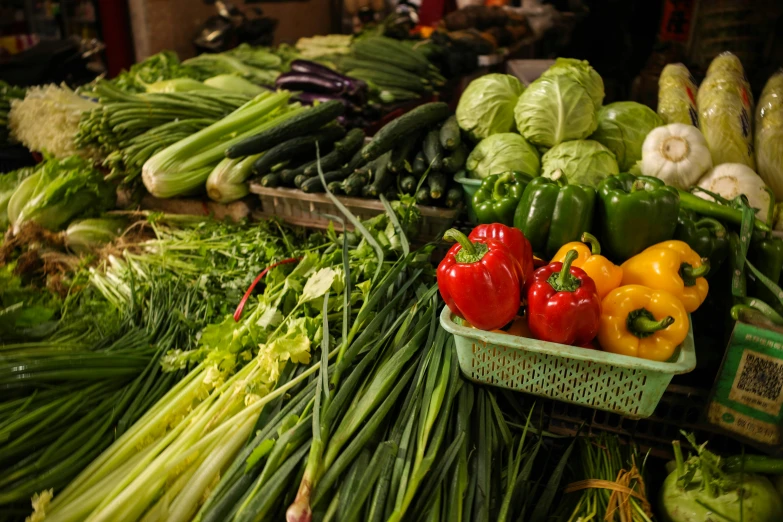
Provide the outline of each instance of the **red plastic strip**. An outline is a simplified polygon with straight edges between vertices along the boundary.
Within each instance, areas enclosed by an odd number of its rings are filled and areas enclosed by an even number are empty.
[[[295,262],[298,262],[302,258],[288,258],[273,264],[265,268],[254,280],[246,291],[237,308],[233,316],[235,323],[239,321],[246,303],[259,281],[272,269],[278,266]]]

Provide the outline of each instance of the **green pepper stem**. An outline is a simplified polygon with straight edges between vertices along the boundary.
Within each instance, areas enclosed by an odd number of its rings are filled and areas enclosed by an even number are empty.
[[[634,330],[643,333],[653,333],[664,329],[675,323],[674,317],[668,316],[660,320],[650,319],[644,316],[639,316],[633,320],[633,326]]]
[[[726,230],[721,222],[712,218],[706,217],[694,222],[694,225],[698,228],[707,228],[712,230],[717,238],[723,238],[726,234]]]
[[[689,264],[683,263],[680,270],[680,274],[687,286],[692,286],[695,284],[695,280],[700,277],[704,277],[709,273],[710,267],[710,263],[708,258],[701,258],[701,266],[696,268]],[[689,284],[690,280],[693,283]]]
[[[632,193],[634,192],[641,191],[645,189],[645,184],[643,180],[637,179],[632,183],[630,192]]]
[[[506,184],[516,180],[511,172],[507,172],[500,175],[497,179],[493,187],[493,199],[498,200],[503,199],[506,195]]]
[[[600,244],[597,238],[593,235],[587,232],[584,232],[581,237],[580,240],[582,243],[589,244],[591,248],[592,255],[601,255],[601,249]]]
[[[557,292],[573,292],[581,286],[581,281],[576,277],[570,273],[570,269],[573,262],[578,256],[578,252],[575,250],[570,250],[566,255],[562,264],[562,269],[558,272],[552,273],[547,280],[548,284]]]
[[[488,247],[483,243],[473,243],[463,232],[453,228],[444,233],[444,239],[458,242],[462,248],[454,255],[458,263],[474,263],[480,261],[488,251]]]
[[[550,180],[556,183],[560,186],[564,186],[568,184],[568,182],[564,172],[560,169],[556,169],[549,177]]]

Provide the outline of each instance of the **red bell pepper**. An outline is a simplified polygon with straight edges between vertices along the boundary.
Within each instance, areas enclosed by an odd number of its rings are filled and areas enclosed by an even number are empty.
[[[579,254],[574,249],[567,253],[563,263],[555,262],[536,270],[533,274],[527,288],[528,314],[529,327],[534,336],[541,340],[563,344],[585,346],[589,344],[598,333],[601,311],[601,305],[594,282],[582,269],[570,266]]]
[[[452,312],[466,320],[472,325],[483,330],[498,329],[513,320],[520,307],[521,286],[518,275],[520,268],[518,263],[506,245],[495,239],[477,239],[473,242],[461,232],[455,229],[451,229],[444,234],[444,239],[456,240],[457,244],[451,247],[437,269],[438,287],[442,297]]]
[[[470,240],[487,239],[494,239],[499,241],[506,245],[520,265],[520,270],[518,274],[520,280],[520,284],[524,287],[525,283],[532,274],[534,270],[532,248],[530,243],[521,230],[498,223],[480,225],[474,228],[468,237]]]

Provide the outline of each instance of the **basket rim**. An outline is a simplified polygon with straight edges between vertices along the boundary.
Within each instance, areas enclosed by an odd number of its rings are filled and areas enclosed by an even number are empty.
[[[440,315],[440,324],[448,332],[454,335],[473,340],[519,350],[619,367],[623,368],[668,374],[674,375],[687,373],[693,370],[696,365],[695,348],[693,338],[692,321],[689,314],[690,327],[687,338],[679,347],[679,355],[676,361],[670,362],[659,362],[623,355],[537,340],[529,338],[495,333],[462,326],[454,322],[452,311],[445,305]]]

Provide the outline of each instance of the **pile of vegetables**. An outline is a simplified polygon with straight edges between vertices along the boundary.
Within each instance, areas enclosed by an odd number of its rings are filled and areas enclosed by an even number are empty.
[[[445,85],[445,79],[438,70],[426,57],[415,49],[397,40],[382,36],[368,36],[353,40],[350,55],[343,56],[336,60],[340,70],[352,78],[356,78],[367,83],[372,99],[388,104],[415,99],[432,94],[438,87]]]
[[[331,193],[376,198],[383,194],[389,199],[398,199],[401,194],[414,197],[417,203],[455,208],[461,204],[462,194],[457,187],[449,185],[450,177],[464,167],[468,153],[455,120],[445,103],[435,102],[422,105],[383,126],[367,144],[363,145],[364,134],[358,129],[350,130],[341,141],[335,141],[342,136],[329,121],[342,113],[343,105],[335,100],[314,107],[297,119],[267,133],[256,136],[228,151],[229,157],[262,152],[264,147],[272,146],[255,163],[253,169],[257,175],[261,175],[260,184],[267,188],[294,186],[307,193],[323,192],[328,189]],[[296,134],[325,124],[324,131],[300,137]],[[324,172],[323,179],[318,175],[319,167]]]

